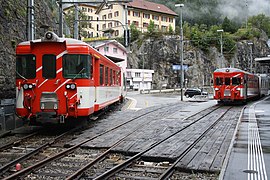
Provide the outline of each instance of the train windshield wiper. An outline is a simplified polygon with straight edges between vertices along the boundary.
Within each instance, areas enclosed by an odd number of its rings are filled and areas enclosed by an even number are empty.
[[[84,68],[82,68],[73,78],[72,80],[75,80],[78,76],[79,75],[86,69]]]
[[[23,76],[16,70],[16,74],[23,79],[27,81],[29,80]]]

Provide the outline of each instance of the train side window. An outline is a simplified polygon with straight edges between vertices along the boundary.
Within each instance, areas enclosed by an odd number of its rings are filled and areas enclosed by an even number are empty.
[[[110,69],[110,85],[114,84],[113,83],[113,78],[112,69]]]
[[[222,85],[223,83],[223,78],[217,77],[215,80],[215,85]]]
[[[43,54],[42,61],[42,77],[46,79],[52,79],[56,78],[56,56],[52,54],[45,54],[44,56]]]
[[[28,55],[17,55],[16,58],[16,78],[18,79],[23,78],[30,79],[34,79],[36,76],[36,59],[35,55],[31,54],[26,54]]]
[[[241,83],[241,78],[237,77],[233,77],[232,80],[232,85],[240,85]]]
[[[225,85],[230,85],[230,78],[225,78]]]
[[[108,85],[108,79],[109,81],[108,74],[108,67],[105,67],[105,85]]]
[[[100,64],[100,85],[103,85],[104,83],[103,78],[104,80],[104,65]]]
[[[64,78],[89,78],[91,77],[90,70],[91,64],[89,63],[93,63],[91,61],[91,57],[90,55],[78,54],[65,54],[63,57],[63,74]]]

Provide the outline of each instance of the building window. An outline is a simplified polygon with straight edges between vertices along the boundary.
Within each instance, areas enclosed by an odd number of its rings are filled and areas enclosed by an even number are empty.
[[[119,22],[115,22],[115,27],[118,26],[119,26]]]
[[[102,18],[102,20],[106,20],[106,15],[103,15]]]
[[[171,22],[173,22],[173,18],[169,18],[169,22],[173,23]]]
[[[159,20],[159,16],[153,15],[152,14],[152,19],[155,20]]]
[[[131,77],[131,72],[127,72],[127,77],[131,78],[129,77]]]
[[[103,24],[102,27],[102,29],[106,29],[106,24]]]
[[[128,25],[130,25],[130,20],[128,20]]]
[[[108,28],[111,28],[112,26],[112,22],[110,23],[108,23]]]
[[[148,19],[150,19],[150,14],[148,14],[144,13],[143,16],[143,18]]]
[[[117,17],[119,16],[119,11],[115,11],[117,12],[114,12],[114,16]]]
[[[147,23],[143,23],[143,27],[148,27],[149,24]]]
[[[162,17],[162,21],[167,22],[167,17],[163,16]]]
[[[109,13],[108,15],[108,19],[111,19],[112,17],[112,13]]]
[[[134,25],[138,27],[139,26],[139,22],[137,21],[133,21]]]
[[[107,46],[104,47],[104,52],[109,52],[109,47]]]
[[[135,17],[140,17],[140,13],[135,11],[133,13],[134,18]]]
[[[135,72],[135,77],[140,77],[140,73],[139,72]]]
[[[119,34],[119,30],[116,30],[115,32],[115,36],[118,36]]]
[[[162,26],[161,28],[162,32],[166,32],[167,30],[167,26]]]
[[[113,53],[117,53],[117,48],[113,48]]]

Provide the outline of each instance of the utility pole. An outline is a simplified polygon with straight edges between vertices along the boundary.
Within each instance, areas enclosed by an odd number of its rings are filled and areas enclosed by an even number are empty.
[[[34,29],[34,0],[28,0],[27,3],[27,11],[28,15],[27,26],[27,36],[28,40],[33,40],[35,38]]]
[[[221,33],[220,41],[220,45],[221,47],[220,46],[221,60],[221,68],[225,67],[224,66],[223,57],[223,46],[222,33],[225,31],[222,29],[220,29],[216,31]]]
[[[59,35],[57,36],[62,37],[63,37],[63,11],[62,0],[59,0]]]
[[[79,20],[78,15],[78,5],[76,2],[74,6],[75,8],[75,14],[74,29],[74,39],[78,39],[78,35],[79,37],[78,32],[78,18]]]
[[[183,34],[182,19],[182,7],[184,7],[184,4],[175,4],[175,7],[180,7],[180,48],[181,46],[180,52],[180,56],[181,72],[180,84],[181,96],[181,101],[183,101],[183,81],[184,77],[183,62]]]

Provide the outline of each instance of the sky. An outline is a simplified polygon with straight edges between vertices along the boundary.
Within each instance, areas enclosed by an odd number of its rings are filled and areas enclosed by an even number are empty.
[[[218,6],[220,13],[221,11],[223,15],[228,17],[230,19],[244,19],[248,16],[252,16],[257,15],[263,13],[266,15],[270,16],[270,0],[225,0],[221,2],[220,2]]]

